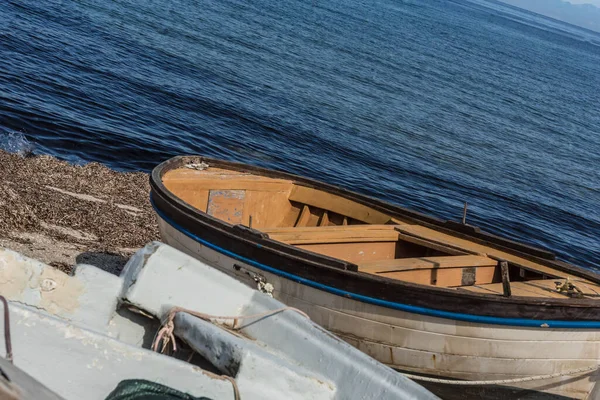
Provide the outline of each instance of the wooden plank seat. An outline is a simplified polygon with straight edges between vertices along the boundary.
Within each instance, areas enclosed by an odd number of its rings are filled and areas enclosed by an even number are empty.
[[[392,260],[407,254],[423,251],[422,257],[429,256],[428,252],[435,252],[430,256],[453,255],[464,255],[469,253],[461,249],[437,244],[430,241],[401,234],[396,228],[409,226],[408,225],[368,224],[361,224],[357,225],[335,226],[316,226],[261,228],[272,239],[308,250],[359,264],[374,261]],[[403,257],[411,257],[409,254]]]
[[[379,230],[394,231],[398,225],[376,224],[361,224],[359,225],[338,225],[320,226],[298,227],[271,227],[262,229],[263,232],[268,233],[285,233],[308,232],[323,232],[346,231],[358,231]]]
[[[374,274],[386,277],[415,283],[447,287],[473,285],[479,283],[489,283],[493,282],[497,265],[497,261],[484,256],[472,255],[458,255],[454,256],[443,256],[393,259],[361,263],[358,267],[359,272]]]
[[[163,182],[168,189],[175,193],[181,190],[247,190],[270,191],[289,191],[292,187],[292,181],[283,179],[274,179],[261,176],[244,173],[234,173],[230,171],[212,168],[202,171],[184,168],[168,171],[163,178]]]
[[[369,273],[384,273],[422,269],[445,268],[455,268],[496,266],[498,262],[485,256],[467,255],[458,255],[456,256],[420,257],[416,258],[402,258],[389,260],[370,262],[359,265],[359,271]]]
[[[271,239],[294,245],[308,244],[347,243],[378,242],[397,242],[399,234],[394,229],[394,225],[349,225],[347,226],[333,226],[268,228],[262,229],[262,232],[267,233]]]
[[[540,264],[519,256],[481,244],[457,237],[422,226],[416,225],[403,225],[395,227],[399,232],[407,237],[411,237],[417,239],[427,240],[442,245],[450,246],[461,249],[468,253],[486,255],[491,258],[498,260],[505,260],[514,265],[516,265],[525,270],[536,272],[554,278],[578,278],[575,276]]]
[[[290,201],[329,211],[360,221],[370,224],[384,224],[390,220],[390,216],[374,209],[356,202],[352,200],[323,191],[303,186],[294,185],[289,196]]]

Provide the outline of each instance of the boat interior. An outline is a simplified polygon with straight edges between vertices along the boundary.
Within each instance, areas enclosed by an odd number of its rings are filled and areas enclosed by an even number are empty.
[[[498,249],[396,218],[350,199],[321,190],[297,184],[293,180],[272,178],[251,173],[212,167],[197,168],[193,165],[167,171],[161,179],[165,187],[177,197],[200,211],[231,224],[241,224],[263,232],[271,239],[355,264],[358,272],[419,284],[494,295],[505,295],[500,261],[506,261],[512,296],[556,298],[596,298],[600,296],[600,285],[585,279]]]

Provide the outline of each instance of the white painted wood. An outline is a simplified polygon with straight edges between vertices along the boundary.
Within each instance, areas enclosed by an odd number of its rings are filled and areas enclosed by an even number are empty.
[[[243,265],[247,270],[262,276],[275,287],[273,294],[276,298],[289,305],[303,310],[316,322],[376,359],[398,369],[436,375],[440,377],[458,378],[472,380],[488,380],[505,379],[565,372],[583,367],[599,365],[600,359],[600,332],[596,330],[558,329],[517,327],[472,323],[426,316],[386,308],[353,300],[300,284],[234,260],[200,244],[175,229],[159,217],[159,228],[164,242],[189,254],[205,261],[254,288],[257,284],[245,273],[234,270],[233,264]],[[598,371],[591,373],[517,384],[516,387],[583,399],[591,393],[599,376]]]
[[[439,399],[430,392],[331,334],[296,310],[287,310],[284,304],[233,279],[217,269],[166,244],[152,242],[136,253],[125,266],[119,278],[88,266],[77,266],[75,275],[71,276],[14,252],[0,249],[0,289],[9,299],[15,365],[65,399],[104,399],[121,380],[137,378],[165,384],[198,397],[203,396],[217,400],[234,399],[233,383],[185,361],[191,353],[181,343],[186,343],[203,359],[234,380],[241,398],[248,400],[302,399],[329,400],[357,398],[368,400],[414,399],[431,400]],[[150,350],[152,339],[160,329],[158,321],[165,323],[174,307],[180,307],[172,322],[178,350],[168,356]],[[206,321],[192,315],[199,312],[211,315],[234,316],[225,320],[236,323],[237,330],[224,329],[221,323]],[[0,333],[4,328],[4,319],[0,317]]]
[[[437,397],[331,334],[301,314],[289,309],[269,316],[238,319],[239,331],[233,334],[182,312],[175,317],[175,334],[216,367],[235,378],[243,398],[254,399],[279,399],[283,397],[292,399],[346,399],[355,398],[369,400],[415,399],[432,400]],[[261,315],[285,308],[284,304],[235,280],[208,264],[164,244],[155,242],[148,245],[134,256],[123,269],[123,291],[121,296],[124,301],[164,321],[173,306],[212,315],[239,316]]]
[[[63,319],[54,317],[38,309],[25,306],[11,301],[9,305],[13,349],[15,365],[66,400],[103,400],[122,381],[128,379],[144,379],[162,384],[198,397],[205,396],[214,399],[225,400],[234,399],[232,384],[191,364],[144,349],[128,345],[105,335],[71,323]],[[4,320],[0,317],[0,331],[4,330]]]

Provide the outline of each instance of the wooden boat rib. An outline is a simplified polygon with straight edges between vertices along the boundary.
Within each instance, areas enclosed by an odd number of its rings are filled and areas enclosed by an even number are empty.
[[[380,354],[385,346],[407,350],[392,339],[377,340],[350,328],[336,326],[335,310],[358,316],[364,308],[371,310],[371,314],[360,316],[374,322],[371,329],[386,329],[388,310],[396,310],[404,322],[414,318],[438,323],[441,318],[483,325],[484,331],[470,334],[484,336],[487,324],[526,328],[581,330],[586,341],[600,339],[594,334],[600,326],[600,278],[592,272],[557,260],[551,252],[486,233],[474,227],[436,219],[377,200],[305,178],[252,166],[200,157],[177,157],[156,167],[151,177],[152,197],[164,241],[200,258],[211,261],[219,268],[241,280],[256,281],[264,278],[275,286],[273,294],[281,300],[304,309],[328,328],[380,360],[398,368],[447,376],[481,379],[481,374],[474,370],[454,373],[438,368],[428,368],[388,359]],[[511,296],[507,296],[503,285],[501,264],[507,262]],[[355,303],[339,305],[339,297],[350,299]],[[590,384],[578,391],[589,393]],[[502,354],[491,352],[490,356],[503,358]],[[597,352],[587,358],[598,359]]]
[[[380,210],[314,187],[305,186],[295,178],[288,179],[274,178],[249,171],[212,167],[202,170],[183,167],[168,170],[160,180],[168,192],[201,212],[203,217],[231,229],[237,224],[252,228],[258,240],[265,242],[274,241],[323,256],[323,262],[350,272],[359,272],[355,276],[366,274],[398,283],[408,283],[426,286],[428,291],[444,288],[455,292],[464,297],[466,292],[477,294],[472,297],[504,302],[498,260],[509,261],[512,296],[525,297],[534,304],[541,302],[547,319],[553,318],[552,306],[571,308],[578,303],[598,307],[594,299],[600,296],[600,285],[597,279],[589,279],[589,274],[575,268],[571,271],[563,264],[529,254],[520,254],[519,248],[512,252],[497,247],[509,248],[512,243],[480,243],[423,225],[415,224],[414,217],[408,218]],[[571,295],[556,289],[557,281],[561,284],[568,278],[583,291],[582,300],[572,299]],[[505,308],[502,317],[531,317],[526,313],[511,313]],[[560,310],[556,316],[566,316],[570,313]],[[336,259],[337,263],[327,263],[329,257]],[[491,314],[488,310],[482,310],[482,315]],[[577,308],[571,314],[577,319]],[[578,316],[585,320],[585,312]],[[210,165],[214,165],[216,160],[210,160]]]

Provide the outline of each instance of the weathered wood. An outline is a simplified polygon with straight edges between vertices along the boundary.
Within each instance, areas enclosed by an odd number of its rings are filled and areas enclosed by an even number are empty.
[[[318,225],[321,226],[328,226],[329,224],[328,212],[329,211],[325,210],[320,220]]]
[[[530,285],[530,282],[524,281],[522,282],[519,281],[515,282],[511,282],[511,296],[526,297],[566,299],[569,297],[549,289],[543,289]],[[484,284],[460,288],[462,290],[467,290],[472,292],[485,293],[492,293],[500,296],[504,296],[503,285],[502,283],[494,283],[490,284]]]
[[[449,256],[435,257],[407,258],[377,261],[359,264],[358,268],[359,272],[375,274],[389,278],[415,283],[443,287],[450,287],[492,283],[496,267],[496,262],[486,257],[467,255],[465,256]]]
[[[290,212],[292,207],[287,198],[289,192],[283,191],[246,191],[243,218],[243,223],[248,225],[251,214],[253,219],[252,223],[252,227],[256,229],[260,229],[264,227],[274,227],[280,225],[284,219],[286,215]]]
[[[403,258],[384,261],[378,261],[367,263],[359,264],[359,271],[367,273],[378,273],[422,269],[445,268],[496,266],[496,261],[484,256],[468,255],[458,255],[456,256],[422,257],[416,258]]]
[[[457,248],[453,246],[444,244],[414,236],[415,235],[408,235],[401,233],[399,235],[399,240],[415,244],[427,248],[445,253],[449,255],[456,255],[473,254],[478,255],[481,253],[477,253],[463,250],[462,248]],[[397,229],[399,232],[402,232]]]
[[[308,206],[304,205],[296,223],[295,226],[299,227],[303,227],[307,225],[310,218],[310,210]]]
[[[398,239],[398,233],[392,230],[367,230],[363,231],[356,229],[346,230],[323,231],[315,230],[309,231],[305,230],[300,232],[268,232],[270,239],[277,240],[289,244],[345,243],[383,241],[396,242]]]
[[[573,276],[573,275],[554,269],[518,256],[464,239],[452,236],[423,226],[413,225],[404,225],[396,228],[401,232],[413,235],[425,239],[451,246],[463,249],[463,251],[468,252],[482,254],[486,254],[491,258],[499,260],[505,260],[512,264],[528,270],[555,277],[562,277]]]
[[[291,187],[291,183],[284,181],[280,181],[237,179],[199,179],[197,180],[170,180],[165,183],[169,190],[176,194],[181,191],[189,190],[195,188],[209,190],[246,190],[269,191],[289,191]]]
[[[600,298],[600,285],[580,279],[573,279],[569,281],[578,287],[582,292],[584,296],[592,298]],[[567,280],[563,279],[548,279],[546,280],[535,280],[527,281],[528,284],[535,287],[553,291],[558,292],[556,289],[556,284],[558,281],[561,285]]]
[[[494,274],[495,270],[495,267],[491,268],[484,268],[468,267],[466,268],[462,268],[462,273],[460,285],[445,285],[448,286],[471,286],[476,283],[492,283]],[[483,282],[481,279],[477,282],[476,277],[477,273],[481,274],[484,270],[489,271],[488,276],[489,274],[489,279]]]
[[[290,208],[288,212],[284,216],[280,223],[279,227],[287,227],[285,228],[293,227],[296,223],[303,208],[303,206],[298,206],[296,202],[295,204],[290,203]]]
[[[224,224],[217,228],[214,224],[221,223],[203,214],[178,208],[177,203],[170,203],[161,196],[167,192],[153,192],[153,199],[156,205],[177,224],[187,230],[201,236],[205,240],[238,255],[308,280],[349,292],[393,302],[431,308],[446,311],[512,318],[538,318],[541,313],[548,319],[571,319],[595,321],[600,310],[600,305],[589,304],[586,299],[543,299],[531,298],[525,301],[520,298],[487,295],[414,284],[407,282],[379,277],[375,275],[355,273],[356,267],[341,260],[327,257],[255,235],[229,228]]]
[[[182,169],[190,163],[206,163],[210,164],[209,172],[216,169],[220,169],[239,174],[251,174],[269,178],[290,180],[299,185],[316,188],[349,199],[356,200],[377,210],[391,215],[405,223],[417,223],[471,240],[477,243],[511,252],[515,252],[528,259],[559,270],[575,274],[600,283],[600,276],[596,276],[588,270],[564,262],[556,261],[553,253],[545,249],[528,245],[483,231],[475,227],[459,224],[452,221],[445,221],[431,216],[359,194],[321,182],[279,171],[271,170],[246,164],[220,160],[199,156],[179,156],[164,162],[152,171],[152,181],[159,183],[163,176],[174,170]]]
[[[469,268],[457,267],[438,269],[439,268],[419,269],[412,269],[396,271],[387,271],[375,273],[379,276],[412,283],[442,287],[462,287],[466,285],[483,284],[488,284],[493,282],[496,266],[489,266],[487,267]],[[472,273],[469,280],[465,280],[465,272]]]
[[[238,230],[187,205],[166,189],[161,180],[162,173],[179,167],[184,163],[205,160],[211,164],[238,170],[248,170],[266,177],[291,179],[306,187],[314,186],[324,192],[352,201],[356,200],[384,214],[405,218],[413,223],[424,224],[411,232],[402,234],[408,241],[447,254],[487,254],[490,258],[507,260],[510,264],[551,277],[568,276],[600,283],[600,277],[589,271],[584,271],[568,264],[542,259],[532,254],[520,253],[528,248],[482,232],[466,233],[447,228],[443,221],[407,210],[334,187],[287,174],[239,164],[193,157],[175,159],[162,164],[153,171],[151,180],[152,198],[159,211],[179,226],[209,242],[232,253],[304,279],[349,292],[393,302],[447,311],[508,318],[526,318],[535,319],[542,315],[547,319],[596,321],[600,311],[600,303],[594,299],[519,298],[469,293],[464,290],[448,289],[412,284],[371,275],[352,272],[355,266],[341,260],[317,254],[262,237],[253,233]],[[467,235],[476,235],[476,240]]]
[[[400,225],[409,224],[409,222],[401,220],[402,219],[396,218],[391,218],[390,220],[386,222],[386,224],[391,225]]]
[[[289,196],[289,200],[330,211],[361,221],[368,223],[383,224],[389,220],[390,216],[369,207],[348,199],[322,191],[304,186],[294,185]]]
[[[349,242],[339,242],[323,244],[324,243],[316,243],[296,244],[298,248],[331,257],[340,259],[354,264],[376,260],[384,260],[393,258],[395,254],[395,243],[392,241],[383,241],[375,239],[371,241]]]
[[[564,299],[569,297],[565,294],[560,293],[552,288],[541,288],[531,284],[533,282],[538,282],[536,281],[511,282],[511,288],[513,296],[517,295],[533,297],[541,297],[560,298]],[[522,293],[527,292],[529,293]]]
[[[214,217],[231,224],[237,224],[242,223],[243,217],[245,198],[245,191],[241,190],[211,190],[209,193],[207,214]]]
[[[290,226],[286,227],[269,227],[262,229],[266,233],[290,233],[313,232],[332,232],[365,231],[394,231],[396,226],[397,225],[386,225],[365,224],[361,225],[345,225],[347,226],[339,225],[320,226],[312,227],[294,227]]]
[[[307,223],[307,226],[312,227],[317,227],[320,219],[321,213],[322,215],[323,210],[315,208],[316,207],[309,207],[310,211],[310,214],[309,219]]]
[[[250,172],[235,171],[228,168],[222,168],[211,166],[210,167],[202,170],[182,167],[183,168],[178,168],[167,171],[163,174],[163,180],[176,179],[197,179],[197,176],[234,176],[238,178],[242,178],[248,176],[255,176],[261,178],[263,177],[260,175],[255,175]]]
[[[486,294],[501,295],[502,293],[501,288],[499,292],[496,288],[497,284],[485,284],[483,285],[477,285],[461,287],[459,287],[455,288],[459,291],[465,291],[477,293]]]
[[[507,297],[511,297],[511,286],[509,274],[508,263],[505,261],[500,261],[499,263],[501,274],[503,290],[503,295]]]
[[[181,189],[175,189],[171,186],[167,186],[169,190],[177,195],[180,199],[184,201],[188,204],[203,212],[206,212],[208,203],[209,191],[202,188],[194,187],[192,186]]]
[[[272,191],[290,191],[292,188],[292,181],[285,179],[275,179],[246,173],[242,174],[220,169],[209,168],[209,169],[200,171],[186,168],[172,170],[167,172],[162,179],[165,186],[176,194],[178,190],[184,190],[190,188],[201,188],[205,190],[249,190]]]

